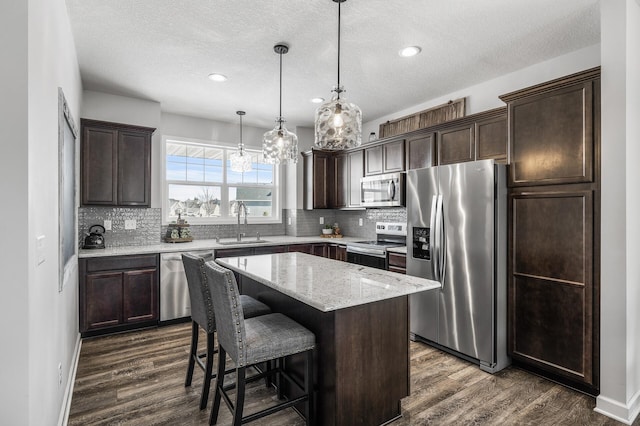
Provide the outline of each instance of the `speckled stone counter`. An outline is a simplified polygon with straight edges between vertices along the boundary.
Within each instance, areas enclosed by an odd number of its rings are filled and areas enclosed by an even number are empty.
[[[323,312],[327,312],[434,289],[442,287],[439,282],[344,262],[340,262],[302,253],[280,253],[254,256],[222,258],[216,260],[219,264],[315,308]]]
[[[386,424],[400,417],[400,400],[409,394],[409,295],[421,291],[438,291],[439,283],[423,279],[301,253],[280,253],[215,259],[219,264],[236,272],[239,276],[240,291],[265,303],[275,312],[282,313],[310,330],[316,337],[315,361],[316,425],[375,425]],[[284,363],[284,368],[290,371],[292,376],[302,377],[305,362],[295,354]],[[305,410],[301,404],[298,409]]]

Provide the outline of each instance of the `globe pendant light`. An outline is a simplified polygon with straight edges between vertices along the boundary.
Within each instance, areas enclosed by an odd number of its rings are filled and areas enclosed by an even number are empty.
[[[315,146],[322,149],[339,150],[361,146],[362,122],[362,114],[360,108],[356,105],[347,101],[341,94],[345,92],[344,88],[340,84],[340,43],[341,3],[347,0],[332,0],[338,4],[338,61],[337,84],[332,90],[333,94],[331,99],[323,104],[316,110],[315,117]]]
[[[285,44],[276,44],[273,49],[280,57],[280,86],[279,109],[279,115],[276,120],[276,125],[274,129],[265,133],[263,137],[263,162],[270,164],[296,164],[298,153],[298,139],[296,134],[287,130],[284,124],[285,120],[282,116],[282,55],[288,53],[289,47]]]
[[[236,111],[236,113],[240,118],[240,142],[238,145],[238,150],[231,154],[229,159],[231,166],[231,170],[235,172],[247,172],[252,170],[252,166],[251,157],[244,149],[244,145],[242,141],[242,118],[246,113],[243,111]]]

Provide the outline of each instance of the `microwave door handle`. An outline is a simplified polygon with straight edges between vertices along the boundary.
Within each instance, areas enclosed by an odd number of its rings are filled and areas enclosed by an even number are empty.
[[[435,194],[432,198],[430,220],[429,227],[430,225],[429,245],[431,253],[431,266],[433,279],[437,281],[438,279],[438,275],[437,260],[438,258],[435,232],[436,228],[436,217],[437,201],[437,197]]]
[[[446,263],[446,256],[445,243],[446,239],[444,233],[445,233],[443,209],[443,199],[442,195],[438,195],[437,203],[436,216],[436,222],[438,238],[437,240],[438,252],[438,264],[439,274],[438,279],[441,283],[443,290],[445,285]]]
[[[388,184],[387,193],[389,201],[391,201],[395,199],[396,190],[394,181],[392,180],[390,180]]]

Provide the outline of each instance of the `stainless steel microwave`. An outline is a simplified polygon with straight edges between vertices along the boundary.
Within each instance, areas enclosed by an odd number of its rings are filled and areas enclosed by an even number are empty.
[[[363,207],[393,207],[405,205],[405,173],[391,173],[381,175],[369,176],[361,178],[361,201]]]

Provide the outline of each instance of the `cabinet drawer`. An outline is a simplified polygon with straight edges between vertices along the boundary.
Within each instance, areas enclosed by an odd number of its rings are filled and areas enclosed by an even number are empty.
[[[390,252],[389,251],[388,256],[389,269],[390,271],[392,266],[403,268],[406,268],[406,255],[404,254],[395,253]]]
[[[112,270],[135,269],[150,268],[157,268],[157,255],[152,255],[115,256],[95,258],[90,258],[86,259],[86,272],[90,272]]]

